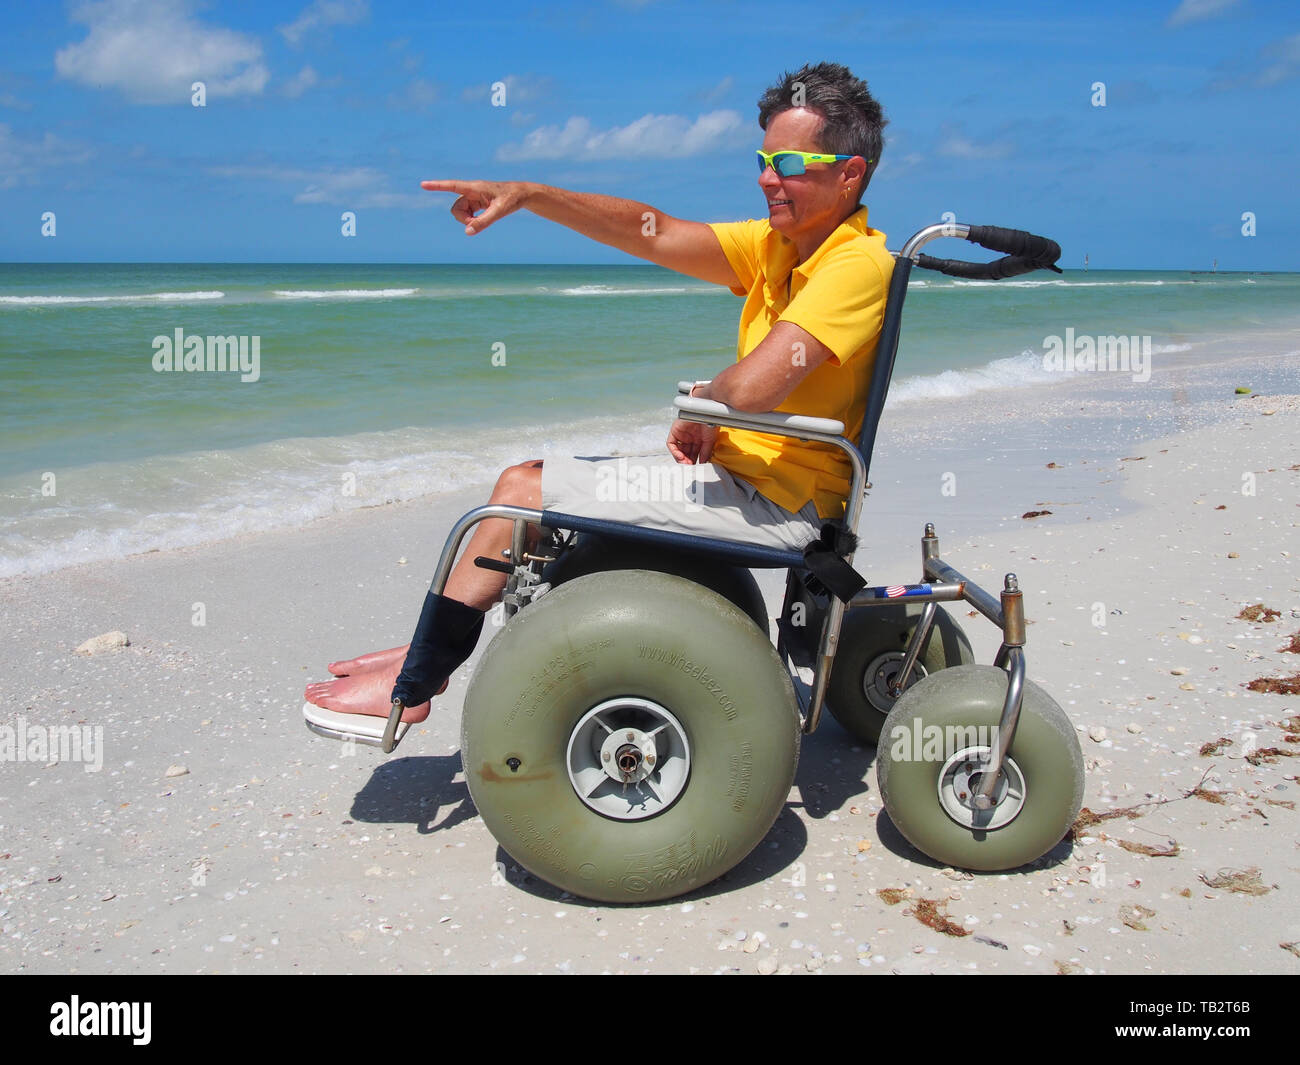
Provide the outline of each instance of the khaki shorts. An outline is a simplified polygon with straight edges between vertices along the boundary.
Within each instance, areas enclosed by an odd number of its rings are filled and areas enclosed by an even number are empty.
[[[578,516],[623,521],[642,527],[706,536],[785,550],[799,550],[818,537],[823,523],[812,500],[795,514],[762,496],[752,485],[712,462],[693,466],[676,463],[670,454],[662,453],[640,456],[547,458],[542,462],[542,508]]]

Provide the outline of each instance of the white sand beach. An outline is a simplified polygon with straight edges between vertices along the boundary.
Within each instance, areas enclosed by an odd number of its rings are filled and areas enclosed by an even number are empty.
[[[829,715],[803,746],[795,787],[769,837],[727,877],[683,898],[646,907],[591,905],[530,876],[496,845],[472,807],[458,756],[460,702],[482,647],[392,757],[310,736],[300,720],[301,688],[334,658],[405,641],[449,525],[480,498],[466,494],[374,508],[288,530],[7,580],[0,587],[5,679],[0,724],[32,731],[71,724],[101,730],[100,764],[19,759],[0,766],[0,969],[44,973],[468,972],[607,973],[1293,973],[1300,970],[1299,696],[1248,691],[1247,681],[1300,674],[1300,655],[1280,650],[1300,628],[1300,404],[1294,396],[1236,397],[1216,379],[1179,406],[1179,383],[1091,398],[1085,411],[1065,391],[947,407],[924,444],[881,453],[858,565],[874,584],[918,579],[921,526],[935,521],[946,560],[994,592],[1013,570],[1026,592],[1028,674],[1061,703],[1078,729],[1088,768],[1084,805],[1095,814],[1134,811],[1084,828],[1031,867],[999,875],[943,870],[904,841],[881,810],[872,749],[855,745]],[[955,605],[983,663],[997,650],[996,630]],[[74,653],[86,638],[120,629],[130,645],[90,656]],[[922,924],[926,899],[964,935]],[[1279,612],[1272,621],[1238,619],[1254,603]],[[885,420],[895,435],[916,428],[905,410]],[[775,609],[780,578],[767,572],[760,581]],[[939,493],[943,471],[957,470],[956,496]],[[1071,416],[1111,427],[1086,436]]]

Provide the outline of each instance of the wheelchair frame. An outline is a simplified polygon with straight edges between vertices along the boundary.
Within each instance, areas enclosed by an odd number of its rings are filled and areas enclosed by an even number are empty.
[[[477,559],[477,564],[509,574],[502,604],[510,616],[547,590],[541,569],[556,556],[527,551],[527,530],[530,523],[550,531],[557,547],[561,532],[594,534],[653,547],[672,548],[743,568],[782,568],[788,570],[785,599],[778,623],[777,649],[790,672],[800,704],[803,733],[812,733],[820,722],[846,608],[882,607],[903,600],[925,604],[889,690],[896,697],[907,686],[933,625],[939,602],[966,601],[1002,631],[1002,643],[993,663],[1008,673],[1008,685],[994,743],[971,804],[980,809],[992,808],[995,788],[1020,715],[1025,677],[1025,624],[1021,591],[1015,573],[1006,574],[1000,596],[995,597],[942,560],[934,526],[927,523],[921,540],[922,578],[916,584],[864,587],[847,602],[829,594],[815,651],[795,633],[790,617],[794,603],[808,600],[807,563],[802,553],[689,534],[642,528],[633,524],[502,504],[487,504],[467,512],[449,531],[430,589],[442,593],[467,532],[486,518],[513,521],[512,544],[505,561]],[[929,225],[910,237],[898,254],[890,284],[860,441],[856,445],[845,436],[842,422],[791,414],[743,412],[711,400],[690,397],[691,382],[680,382],[674,405],[683,420],[820,442],[843,450],[853,470],[843,526],[856,535],[868,483],[869,465],[895,362],[908,281],[914,264],[939,269],[920,255],[921,248],[935,239],[957,237],[995,246],[980,238],[984,228],[958,223]],[[355,738],[390,753],[408,730],[399,728],[403,705],[394,701],[382,739]],[[852,567],[856,548],[840,557]]]

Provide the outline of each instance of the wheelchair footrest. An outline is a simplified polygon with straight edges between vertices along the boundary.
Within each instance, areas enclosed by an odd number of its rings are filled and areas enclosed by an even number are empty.
[[[310,731],[327,738],[353,742],[382,748],[387,719],[368,715],[342,713],[322,708],[308,702],[303,705],[304,722]],[[394,746],[401,741],[411,726],[406,722],[398,726]]]

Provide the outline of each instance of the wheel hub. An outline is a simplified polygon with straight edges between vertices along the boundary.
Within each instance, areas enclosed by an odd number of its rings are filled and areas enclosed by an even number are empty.
[[[888,714],[897,700],[893,689],[905,658],[905,651],[888,651],[879,655],[868,664],[863,674],[863,692],[868,703],[883,714]],[[924,666],[919,660],[914,666],[907,687],[911,687],[928,674]]]
[[[639,783],[653,773],[657,760],[657,749],[654,735],[635,728],[615,729],[602,741],[600,755],[601,767],[609,778],[621,784]],[[607,724],[610,720],[608,716],[603,719]]]
[[[690,747],[685,731],[669,710],[650,700],[629,696],[607,700],[585,713],[571,732],[566,754],[567,770],[575,792],[585,805],[601,814],[620,820],[642,820],[667,810],[685,789],[690,768]]]
[[[950,818],[962,827],[980,830],[993,830],[1010,823],[1019,813],[1026,801],[1026,789],[1023,775],[1013,758],[1005,756],[988,808],[982,810],[976,800],[991,753],[989,746],[972,746],[958,751],[946,761],[939,775],[938,792],[941,805]]]

